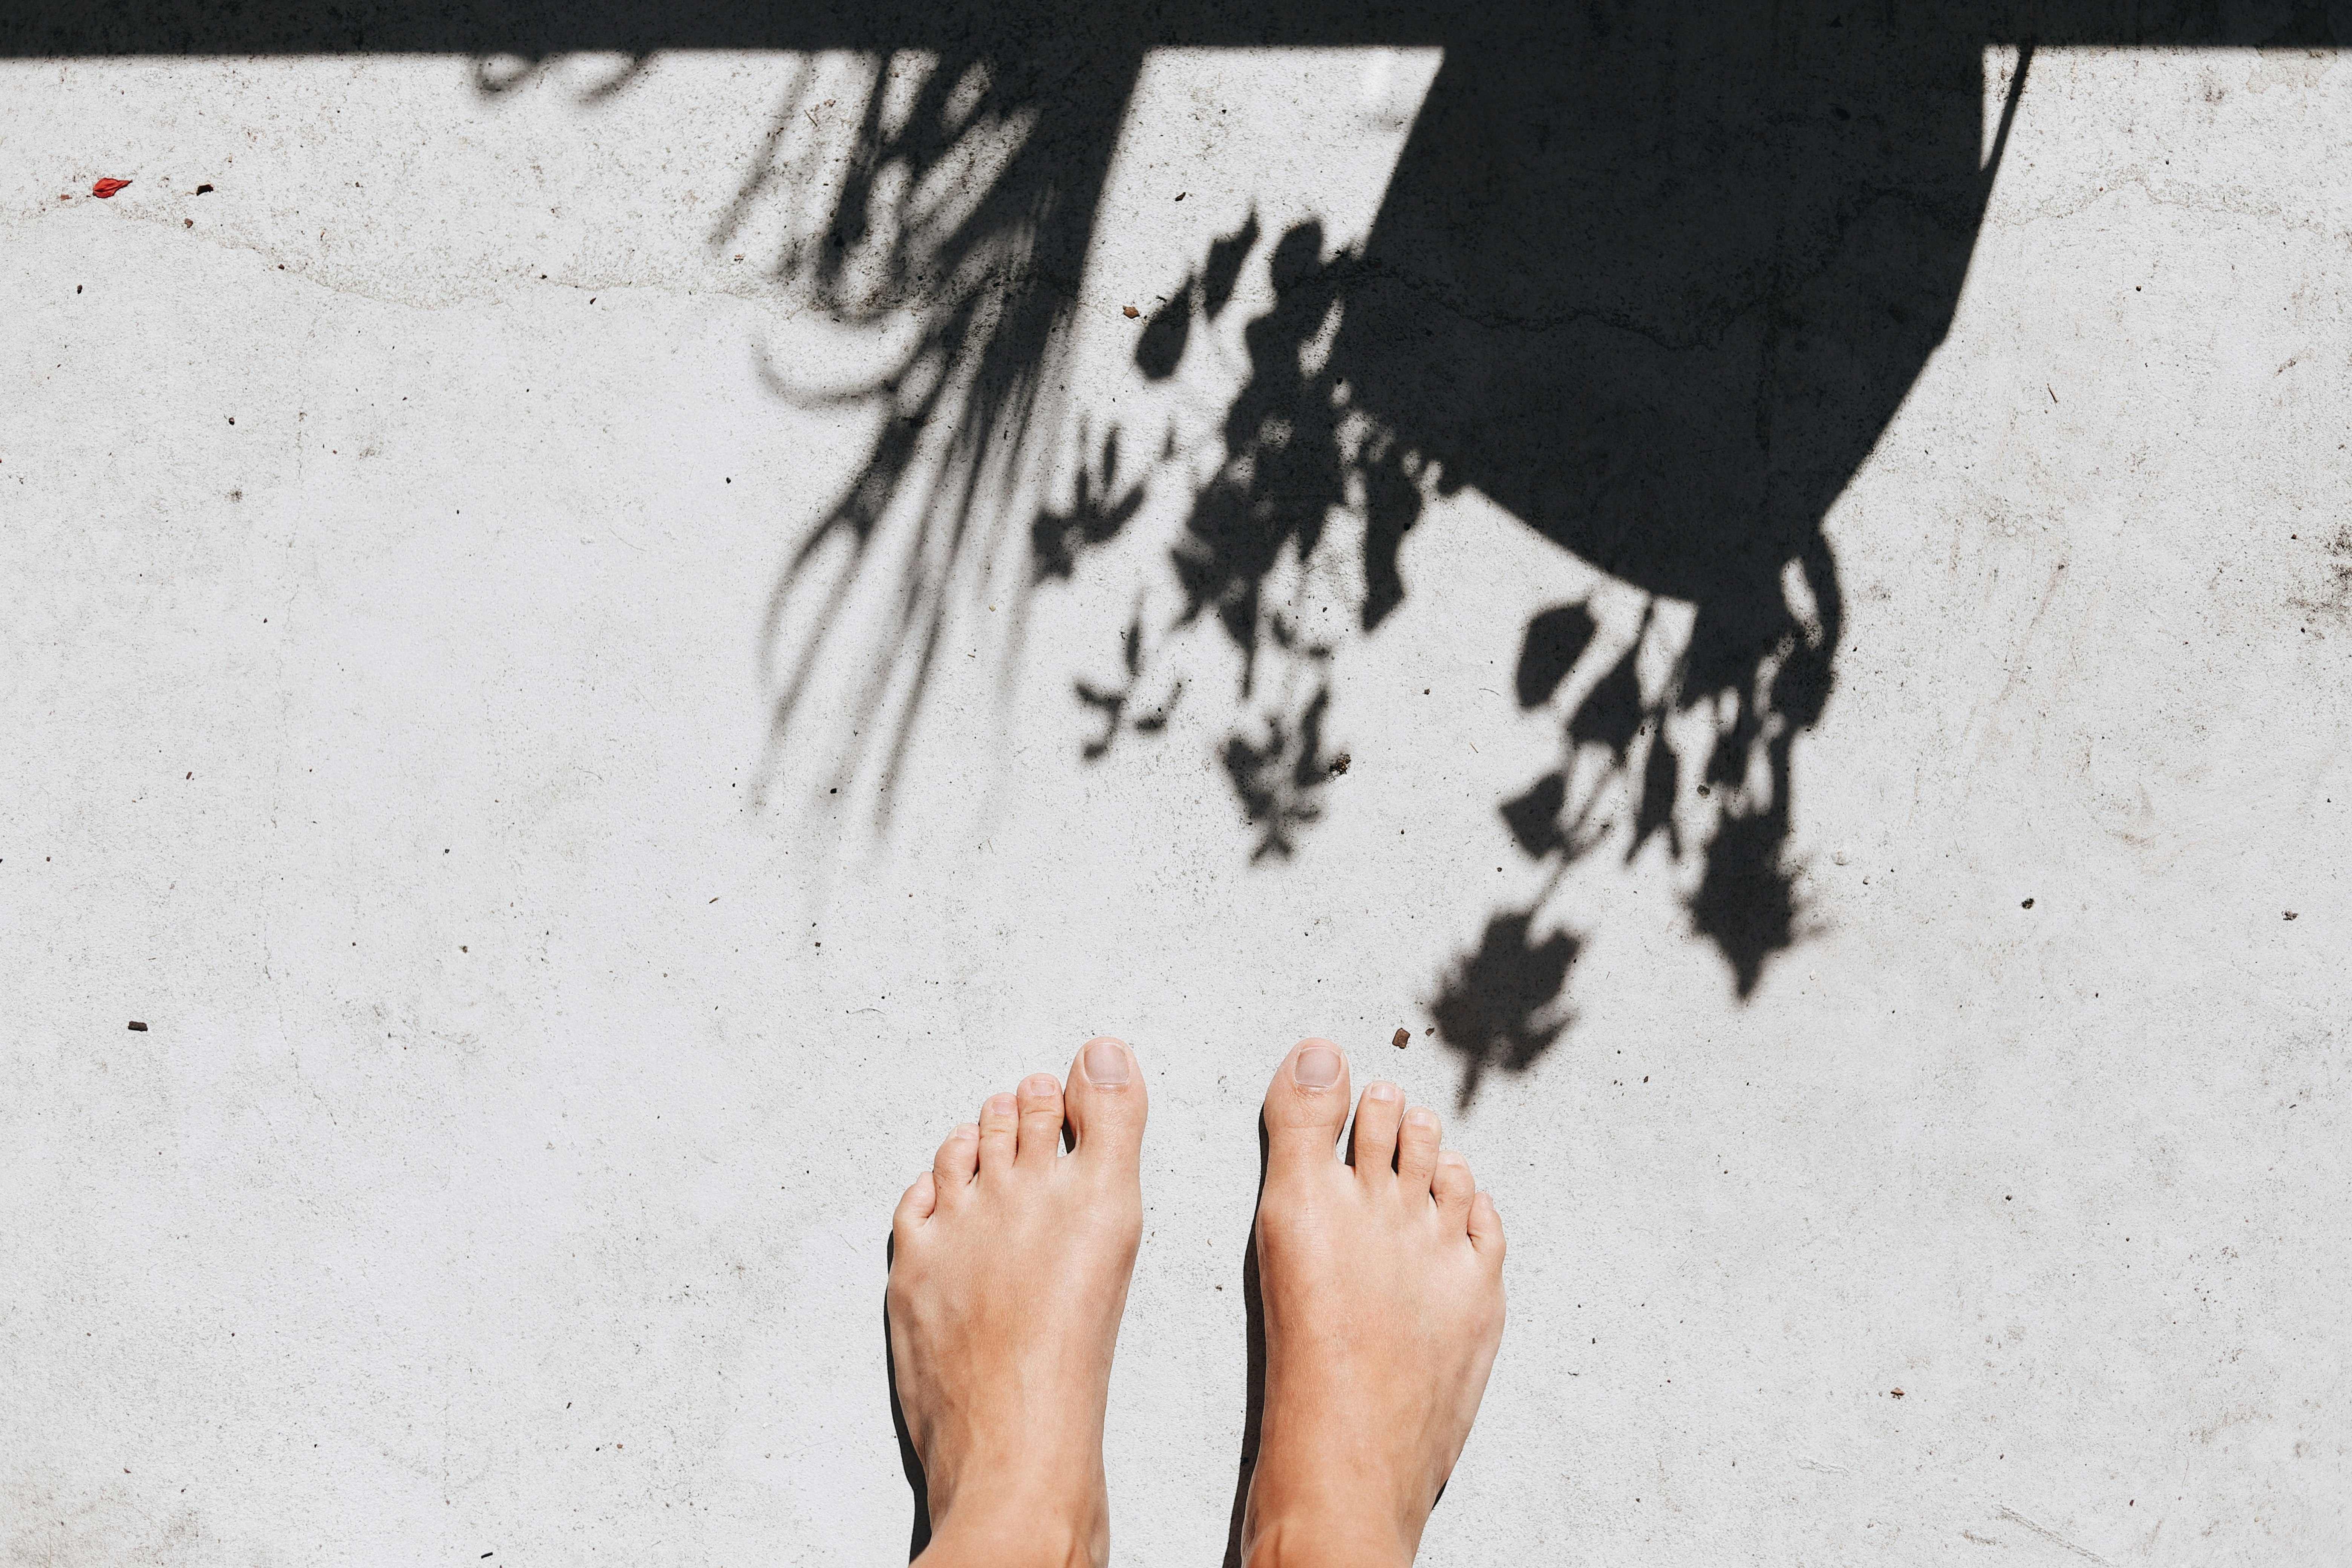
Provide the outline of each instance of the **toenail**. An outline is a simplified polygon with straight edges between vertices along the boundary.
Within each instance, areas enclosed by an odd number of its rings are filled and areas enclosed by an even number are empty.
[[[1096,1087],[1117,1088],[1125,1086],[1129,1082],[1129,1072],[1128,1053],[1119,1042],[1106,1038],[1090,1043],[1084,1053],[1083,1065],[1087,1080]]]
[[[958,1125],[954,1130],[952,1136],[958,1140],[975,1139],[979,1136],[979,1128],[974,1122]]]
[[[986,1113],[994,1116],[1013,1116],[1017,1110],[1017,1099],[1012,1094],[999,1094],[990,1097],[984,1107]]]
[[[1055,1094],[1059,1089],[1058,1081],[1048,1075],[1037,1074],[1025,1079],[1022,1086],[1022,1092],[1033,1097],[1041,1097]]]
[[[1401,1090],[1395,1084],[1383,1081],[1379,1081],[1369,1086],[1364,1097],[1370,1101],[1392,1102],[1402,1099]]]
[[[1459,1152],[1452,1151],[1444,1151],[1440,1154],[1438,1163],[1443,1165],[1453,1166],[1466,1166],[1467,1163],[1466,1158]]]
[[[1330,1047],[1318,1046],[1306,1048],[1298,1052],[1294,1061],[1293,1073],[1295,1082],[1301,1088],[1311,1089],[1328,1089],[1339,1080],[1343,1065],[1339,1053]]]
[[[1408,1123],[1417,1128],[1433,1129],[1437,1126],[1437,1120],[1433,1113],[1424,1109],[1416,1109],[1407,1113],[1405,1120]]]

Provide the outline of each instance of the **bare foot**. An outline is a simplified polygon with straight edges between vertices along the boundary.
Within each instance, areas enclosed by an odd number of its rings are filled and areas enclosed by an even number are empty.
[[[1439,1120],[1427,1110],[1406,1110],[1399,1089],[1384,1081],[1368,1085],[1356,1116],[1352,1169],[1337,1159],[1334,1145],[1347,1120],[1350,1084],[1344,1057],[1328,1039],[1300,1041],[1275,1074],[1264,1105],[1268,1162],[1255,1224],[1266,1347],[1264,1419],[1243,1527],[1243,1559],[1254,1568],[1323,1563],[1355,1568],[1411,1563],[1428,1515],[1469,1434],[1502,1333],[1504,1236],[1497,1212],[1459,1154],[1441,1151]]]
[[[1083,1047],[1064,1087],[1042,1073],[984,1102],[979,1124],[958,1127],[903,1197],[895,1214],[887,1310],[898,1396],[927,1482],[933,1542],[918,1561],[933,1568],[982,1564],[1103,1564],[1108,1557],[1108,1514],[1100,1452],[1109,1371],[1141,1227],[1139,1153],[1147,1095],[1131,1050],[1106,1037]],[[1059,1151],[1066,1121],[1075,1146],[1066,1157]]]

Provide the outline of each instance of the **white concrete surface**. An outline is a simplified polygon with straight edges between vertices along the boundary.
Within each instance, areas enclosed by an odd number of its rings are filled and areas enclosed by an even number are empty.
[[[1440,973],[1526,872],[1493,808],[1554,754],[1558,719],[1507,699],[1520,626],[1592,574],[1470,495],[1408,537],[1405,607],[1341,651],[1331,731],[1355,761],[1294,863],[1251,867],[1203,706],[1088,768],[1071,676],[1109,666],[1169,500],[1034,606],[1018,679],[1000,708],[978,642],[924,722],[887,837],[840,805],[821,756],[767,766],[761,616],[785,556],[865,454],[874,410],[794,406],[761,378],[775,354],[856,359],[713,237],[797,62],[690,56],[594,100],[601,61],[486,98],[465,60],[13,63],[0,68],[0,584],[6,617],[0,862],[0,1552],[16,1563],[884,1563],[908,1514],[887,1407],[879,1313],[887,1209],[947,1123],[1097,1030],[1130,1037],[1153,1072],[1149,1226],[1116,1378],[1108,1458],[1121,1561],[1209,1563],[1221,1552],[1243,1408],[1242,1254],[1255,1180],[1254,1107],[1273,1053],[1315,1030],[1444,1108],[1456,1069],[1419,1031]],[[1795,757],[1806,934],[1744,1005],[1675,907],[1679,868],[1596,856],[1547,909],[1587,937],[1569,1037],[1525,1076],[1495,1075],[1453,1129],[1507,1216],[1513,1316],[1485,1415],[1428,1536],[1428,1563],[2314,1563],[2352,1561],[2347,1124],[2352,708],[2351,322],[2352,73],[2294,53],[2050,54],[2038,60],[1952,335],[1830,522],[1850,602],[1839,692]],[[1118,305],[1168,287],[1250,204],[1362,233],[1428,61],[1278,55],[1158,58],[1126,137],[1081,303],[1080,406],[1141,398]],[[1193,183],[1180,222],[1140,193],[1168,165]]]

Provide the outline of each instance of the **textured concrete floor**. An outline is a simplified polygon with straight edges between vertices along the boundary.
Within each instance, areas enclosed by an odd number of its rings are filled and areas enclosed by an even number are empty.
[[[1293,859],[1257,862],[1213,751],[1226,716],[1208,695],[1090,765],[1073,679],[1112,680],[1139,582],[1182,513],[1181,487],[1157,486],[1125,539],[1034,599],[1018,658],[983,628],[950,650],[878,834],[860,775],[769,747],[768,599],[793,549],[858,468],[884,415],[780,393],[880,352],[793,304],[762,269],[797,219],[764,206],[722,227],[800,68],[778,56],[666,58],[604,95],[613,61],[567,60],[491,92],[462,59],[15,63],[0,68],[0,584],[7,622],[0,867],[0,1549],[13,1563],[880,1563],[908,1516],[887,1405],[879,1315],[887,1209],[948,1123],[1098,1030],[1131,1038],[1153,1073],[1148,1227],[1113,1392],[1108,1460],[1122,1561],[1211,1563],[1221,1549],[1244,1405],[1242,1257],[1255,1173],[1252,1117],[1267,1062],[1308,1030],[1450,1109],[1460,1067],[1423,1028],[1446,965],[1533,879],[1494,807],[1557,755],[1559,715],[1510,697],[1522,626],[1574,595],[1626,640],[1640,602],[1469,492],[1437,505],[1403,545],[1404,605],[1337,653],[1328,730],[1351,755]],[[1428,1536],[1425,1562],[2329,1563],[2352,1557],[2346,1022],[2352,997],[2352,520],[2347,519],[2352,79],[2329,55],[2051,53],[2036,62],[1950,337],[1829,520],[1848,601],[1837,695],[1793,757],[1801,937],[1744,1002],[1676,905],[1691,874],[1662,847],[1584,860],[1544,909],[1583,938],[1570,1032],[1526,1074],[1492,1073],[1452,1128],[1507,1216],[1513,1316],[1484,1415]],[[1339,52],[1154,56],[1104,199],[1066,372],[1080,410],[1213,437],[1231,385],[1210,345],[1171,384],[1143,384],[1123,305],[1166,294],[1254,205],[1269,234],[1312,215],[1336,247],[1365,233],[1433,60]],[[1196,694],[1231,689],[1232,656],[1205,637],[1178,654]],[[1270,300],[1262,251],[1244,268],[1241,315]]]

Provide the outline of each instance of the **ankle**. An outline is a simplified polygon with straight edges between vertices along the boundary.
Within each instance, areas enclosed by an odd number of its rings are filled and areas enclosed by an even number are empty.
[[[1418,1544],[1360,1513],[1339,1511],[1300,1511],[1272,1519],[1259,1518],[1254,1510],[1244,1529],[1243,1568],[1411,1568]]]
[[[1085,1508],[1011,1493],[970,1497],[962,1504],[934,1513],[931,1541],[916,1562],[916,1568],[1103,1568],[1108,1560],[1108,1512],[1100,1507]]]

